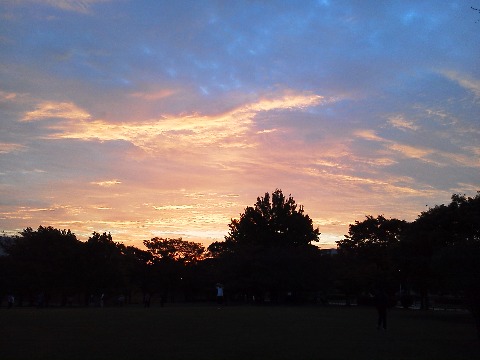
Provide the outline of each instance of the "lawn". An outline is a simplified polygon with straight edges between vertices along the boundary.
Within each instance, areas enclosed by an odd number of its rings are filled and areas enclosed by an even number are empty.
[[[0,359],[72,359],[162,359],[169,360],[184,359],[207,360],[226,359],[230,360],[277,359],[351,359],[355,360],[394,359],[433,359],[437,360],[480,359],[480,346],[473,322],[468,314],[455,312],[429,312],[394,310],[388,313],[389,328],[387,332],[376,331],[376,314],[374,309],[357,307],[282,307],[226,306],[220,309],[215,306],[176,305],[156,308],[127,307],[119,308],[38,309],[28,308],[0,309]]]

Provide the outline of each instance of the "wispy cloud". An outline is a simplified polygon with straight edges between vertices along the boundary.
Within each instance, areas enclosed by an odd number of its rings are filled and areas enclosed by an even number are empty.
[[[386,140],[377,135],[376,131],[375,130],[365,129],[362,129],[354,131],[354,135],[355,137],[371,141],[383,142],[387,141]]]
[[[382,144],[383,151],[388,151],[389,156],[380,161],[386,165],[390,165],[399,161],[395,159],[399,155],[402,157],[410,159],[414,159],[437,166],[456,165],[474,167],[480,167],[480,164],[470,156],[460,153],[453,153],[444,151],[438,148],[429,147],[420,145],[415,145],[407,144],[394,140],[381,137],[374,130],[359,130],[354,133],[355,136],[362,139],[375,142]],[[379,154],[383,153],[379,150]]]
[[[4,154],[13,152],[22,151],[26,150],[27,149],[24,145],[12,143],[0,143],[0,154]]]
[[[198,206],[190,205],[166,205],[162,206],[154,206],[152,207],[156,210],[183,210],[197,208],[200,206],[196,205]]]
[[[0,90],[0,101],[11,101],[17,98],[18,96],[18,94],[13,92],[9,92],[3,91]]]
[[[334,2],[302,1],[248,1],[228,2],[206,0],[201,2],[105,0],[0,0],[0,48],[0,224],[6,230],[42,225],[70,227],[84,238],[94,231],[111,231],[117,241],[135,241],[139,246],[146,237],[167,234],[221,240],[230,220],[265,192],[280,188],[294,197],[318,223],[324,236],[344,235],[353,220],[380,213],[412,220],[426,205],[448,201],[452,192],[477,191],[480,166],[479,126],[480,80],[475,71],[479,50],[465,39],[478,35],[478,24],[464,20],[462,7],[438,6],[438,0],[424,0],[421,7],[405,1],[385,6],[374,0]]]
[[[36,110],[25,113],[23,121],[31,121],[49,118],[65,119],[47,127],[56,132],[48,137],[50,138],[76,139],[105,141],[116,140],[127,141],[147,151],[151,151],[160,148],[174,148],[215,144],[222,147],[249,147],[253,145],[249,140],[242,137],[250,130],[256,114],[267,111],[301,109],[318,105],[325,101],[324,97],[317,95],[288,93],[279,97],[262,99],[236,108],[223,114],[215,115],[206,115],[194,114],[179,116],[166,116],[158,120],[134,121],[117,124],[98,119],[92,120],[90,114],[72,103],[60,103],[46,102],[39,104]]]
[[[27,112],[23,117],[22,121],[37,121],[51,118],[73,120],[88,120],[91,116],[88,112],[80,108],[73,103],[61,102],[43,102],[37,105],[35,110]]]
[[[441,72],[444,76],[453,81],[454,81],[464,88],[470,91],[474,94],[477,99],[480,99],[480,80],[459,72],[450,70],[446,70]]]
[[[405,119],[403,115],[393,115],[388,118],[388,123],[395,128],[405,131],[408,130],[415,131],[419,129],[419,128],[413,121]]]
[[[91,184],[96,185],[103,187],[110,187],[121,184],[122,182],[116,179],[112,179],[114,180],[107,180],[103,181],[91,182]]]
[[[45,4],[47,4],[53,7],[63,10],[76,12],[86,14],[90,12],[93,5],[97,3],[108,2],[112,0],[25,0],[27,1]]]
[[[408,158],[412,158],[421,160],[427,162],[431,162],[427,158],[428,155],[432,154],[433,150],[431,149],[427,149],[423,147],[419,146],[412,146],[391,141],[388,141],[387,147],[392,150],[399,153]]]
[[[171,89],[164,89],[162,90],[150,92],[137,92],[130,94],[130,96],[148,101],[152,101],[159,100],[164,98],[168,98],[176,93],[176,91]]]

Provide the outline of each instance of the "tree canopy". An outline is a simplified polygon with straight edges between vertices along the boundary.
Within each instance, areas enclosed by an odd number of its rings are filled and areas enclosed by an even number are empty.
[[[271,195],[267,192],[263,197],[258,197],[256,203],[252,206],[247,207],[239,219],[232,219],[229,225],[229,231],[224,243],[214,243],[208,249],[213,253],[225,251],[232,251],[235,247],[245,245],[250,245],[262,247],[288,246],[297,247],[307,245],[318,241],[320,233],[319,228],[314,228],[312,220],[304,211],[303,206],[298,206],[291,195],[287,197],[283,194],[281,190],[277,189]]]
[[[337,242],[338,255],[324,254],[314,243],[318,240],[320,233],[302,207],[297,205],[291,196],[287,197],[278,189],[271,194],[267,193],[241,214],[239,219],[232,219],[224,241],[211,244],[206,252],[202,244],[182,240],[157,237],[144,241],[146,250],[114,242],[110,233],[93,233],[86,242],[79,241],[71,231],[41,226],[36,230],[28,227],[16,237],[0,237],[0,272],[0,290],[15,293],[19,298],[33,303],[38,294],[61,297],[64,305],[66,298],[76,294],[89,299],[93,294],[126,294],[138,291],[150,294],[160,294],[162,300],[181,292],[185,299],[194,299],[198,296],[207,297],[214,293],[214,284],[221,281],[225,286],[226,295],[233,298],[268,299],[281,302],[288,294],[299,299],[314,298],[313,294],[343,291],[346,297],[360,297],[380,285],[392,295],[398,294],[398,290],[420,296],[424,309],[429,307],[428,299],[432,293],[454,295],[464,300],[474,315],[480,330],[480,191],[474,198],[453,193],[450,204],[438,205],[423,212],[412,222],[369,215],[349,226],[348,234]]]
[[[155,260],[171,260],[179,262],[183,264],[193,264],[199,261],[204,257],[205,249],[202,244],[182,240],[182,238],[174,239],[156,237],[149,240],[144,240],[143,243]]]
[[[311,243],[317,242],[320,234],[319,228],[314,228],[312,220],[304,211],[303,206],[298,206],[290,194],[287,198],[278,188],[271,195],[267,192],[263,197],[258,197],[255,204],[246,208],[239,219],[232,219],[229,225],[229,232],[224,242],[216,242],[207,247],[211,254],[218,260],[219,276],[236,291],[251,295],[258,299],[263,297],[267,292],[274,299],[278,299],[281,295],[286,293],[299,294],[308,289],[312,291],[316,290],[322,281],[320,254],[319,249]]]

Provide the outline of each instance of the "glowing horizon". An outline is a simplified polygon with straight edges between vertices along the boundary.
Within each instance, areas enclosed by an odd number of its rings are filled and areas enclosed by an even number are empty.
[[[10,234],[42,225],[71,230],[83,241],[94,232],[110,232],[114,240],[141,247],[142,241],[156,237],[177,237],[206,244],[224,239],[231,219],[236,218],[259,197],[278,188],[294,198],[320,229],[320,247],[331,247],[348,232],[348,225],[369,215],[413,221],[427,206],[448,203],[453,192],[473,196],[480,188],[480,72],[478,68],[479,45],[474,41],[480,29],[469,6],[450,4],[441,7],[433,0],[421,4],[357,2],[308,1],[301,4],[270,2],[235,3],[228,8],[209,1],[197,4],[140,1],[76,0],[48,1],[24,0],[1,3],[0,56],[0,230]]]

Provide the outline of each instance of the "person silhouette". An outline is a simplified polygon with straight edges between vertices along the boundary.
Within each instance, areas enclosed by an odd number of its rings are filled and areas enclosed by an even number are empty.
[[[217,294],[217,303],[218,305],[222,305],[224,301],[224,292],[223,285],[219,283],[216,284]]]
[[[378,315],[377,330],[383,329],[384,330],[388,329],[387,328],[387,316],[388,298],[387,294],[382,290],[380,290],[376,292],[375,299],[375,304],[377,311]]]
[[[7,297],[8,307],[9,309],[13,307],[15,302],[15,298],[13,294],[9,294]]]

